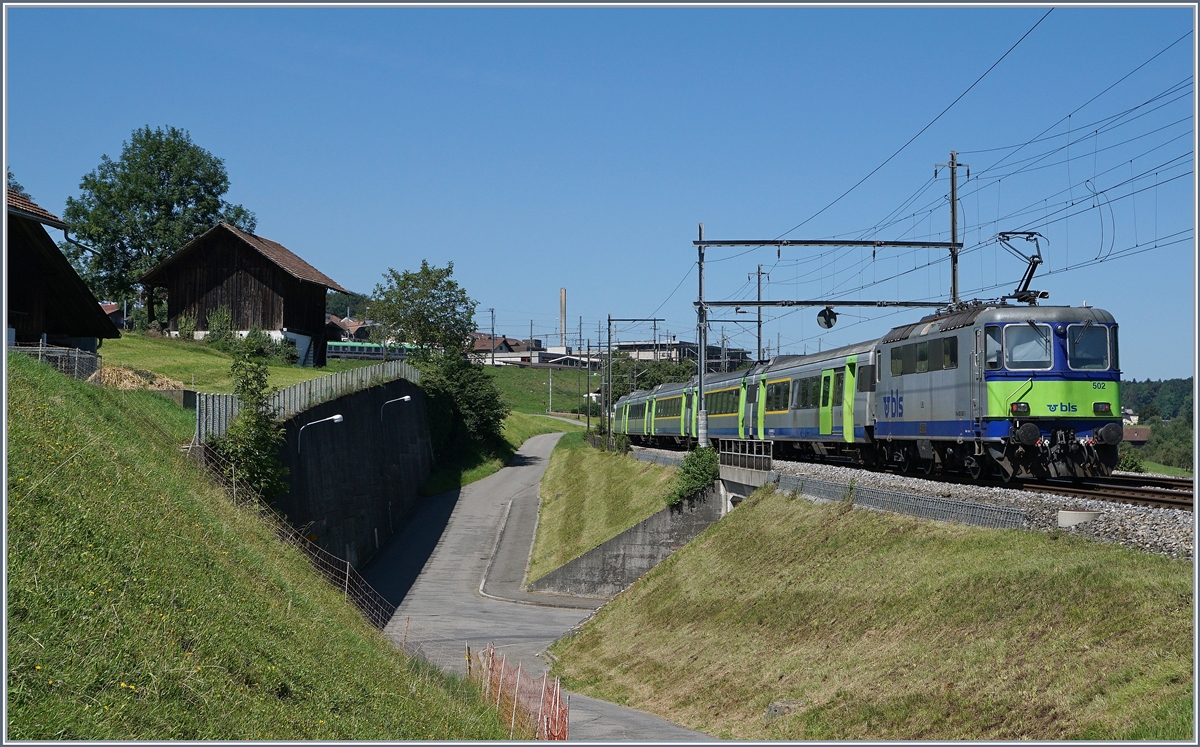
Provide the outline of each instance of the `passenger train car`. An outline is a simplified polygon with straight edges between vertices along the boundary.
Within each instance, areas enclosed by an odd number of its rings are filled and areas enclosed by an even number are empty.
[[[743,371],[705,376],[709,439],[771,440],[777,457],[841,458],[872,466],[894,465],[906,472],[911,469],[963,471],[976,478],[995,473],[1002,477],[1108,475],[1118,462],[1117,447],[1123,436],[1119,412],[1119,372],[1117,324],[1110,313],[1095,308],[989,305],[977,302],[927,316],[916,323],[897,327],[879,339],[805,356],[779,356]],[[644,445],[693,445],[698,433],[697,377],[688,382],[667,384],[624,396],[613,405],[613,431]]]

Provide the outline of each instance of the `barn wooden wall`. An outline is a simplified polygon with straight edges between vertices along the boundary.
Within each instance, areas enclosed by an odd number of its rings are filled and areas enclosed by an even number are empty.
[[[178,317],[183,313],[196,314],[196,330],[208,330],[208,312],[220,307],[228,307],[233,313],[233,328],[244,330],[256,326],[265,330],[277,330],[283,327],[285,273],[274,264],[239,240],[223,232],[218,232],[172,265],[164,272],[170,330],[178,330]]]

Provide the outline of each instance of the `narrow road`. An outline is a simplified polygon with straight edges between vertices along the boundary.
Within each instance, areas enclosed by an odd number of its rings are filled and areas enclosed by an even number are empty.
[[[447,671],[463,673],[466,645],[477,651],[490,642],[513,663],[518,663],[533,676],[541,676],[548,664],[537,655],[563,634],[586,619],[604,600],[522,592],[521,587],[537,520],[538,486],[551,452],[561,433],[533,437],[524,444],[508,467],[480,481],[421,502],[392,541],[362,573],[368,582],[391,601],[403,600],[383,632],[400,647],[417,652]],[[713,737],[679,727],[657,716],[577,694],[570,694],[572,740],[701,741]]]

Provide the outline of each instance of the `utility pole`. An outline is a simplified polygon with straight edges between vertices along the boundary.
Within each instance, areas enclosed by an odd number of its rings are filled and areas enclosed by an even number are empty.
[[[582,361],[578,355],[578,342],[583,342],[582,331],[582,315],[579,318],[579,335],[577,339],[577,344],[575,350],[577,358],[578,367],[577,376],[577,394],[578,406],[582,408],[582,387],[581,383],[582,365]]]
[[[759,303],[757,310],[757,360],[763,360],[762,329],[762,291],[761,286],[763,273],[761,264],[758,264],[756,274],[757,276],[757,299]]]
[[[608,361],[606,378],[608,383],[607,388],[606,415],[608,426],[608,447],[610,451],[613,447],[612,436],[611,432],[613,403],[611,390],[612,386],[612,325],[613,321],[622,322],[641,322],[650,321],[655,322],[663,320],[656,318],[614,318],[608,315]]]
[[[708,436],[708,427],[705,397],[705,385],[707,361],[707,328],[706,309],[704,303],[704,260],[705,248],[703,234],[703,223],[700,223],[698,229],[698,266],[699,286],[697,308],[697,320],[699,343],[698,389],[696,404],[698,411],[697,421],[698,425],[698,445],[701,449],[710,447]]]
[[[657,322],[655,321],[652,326],[653,332],[653,339],[652,350],[653,360],[656,362],[658,359],[657,347],[658,343],[657,332]]]
[[[725,326],[721,325],[721,368],[722,372],[728,372],[728,366],[726,340]]]
[[[495,328],[494,321],[494,308],[490,308],[487,310],[491,315],[491,332],[490,336],[491,356],[490,366],[495,367],[495,349],[496,347],[494,337]]]
[[[969,180],[969,165],[956,161],[957,152],[951,150],[948,164],[935,164],[935,179],[938,173],[938,168],[947,167],[950,171],[950,235],[951,283],[951,302],[955,304],[959,303],[958,270],[958,245],[957,222],[957,168],[961,166],[967,168],[967,176]]]

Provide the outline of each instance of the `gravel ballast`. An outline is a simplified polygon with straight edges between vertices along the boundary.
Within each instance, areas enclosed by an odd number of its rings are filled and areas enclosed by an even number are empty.
[[[845,484],[853,480],[855,485],[904,493],[1018,508],[1025,512],[1025,528],[1034,531],[1060,531],[1167,556],[1192,559],[1194,555],[1194,513],[1186,510],[1147,507],[989,486],[947,483],[888,473],[821,463],[775,460],[772,465],[775,472]],[[1100,512],[1094,520],[1064,528],[1058,527],[1058,514],[1060,510]],[[636,451],[679,456],[677,451],[635,447]]]

